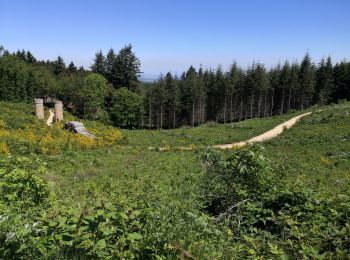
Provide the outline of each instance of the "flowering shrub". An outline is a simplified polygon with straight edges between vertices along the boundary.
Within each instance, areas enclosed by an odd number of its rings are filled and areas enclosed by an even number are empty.
[[[21,105],[5,103],[5,108],[0,108],[8,112],[0,114],[0,154],[7,154],[11,153],[22,154],[29,154],[33,153],[37,154],[52,155],[60,154],[64,150],[85,150],[96,149],[115,146],[122,142],[124,138],[120,130],[116,128],[98,123],[91,124],[95,127],[93,129],[88,128],[97,138],[89,138],[82,135],[73,133],[63,129],[63,122],[56,123],[51,127],[46,126],[43,122],[38,120],[32,115],[25,113],[25,109],[17,112],[16,107]],[[6,109],[6,106],[10,106],[10,109]],[[68,118],[73,119],[69,115]],[[16,114],[13,116],[10,114]]]
[[[10,152],[8,146],[4,143],[0,143],[0,154],[4,155],[8,155]]]

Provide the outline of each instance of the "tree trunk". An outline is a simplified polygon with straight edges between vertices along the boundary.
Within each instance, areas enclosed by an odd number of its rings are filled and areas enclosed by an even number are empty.
[[[230,112],[229,121],[232,122],[233,118],[233,92],[231,92],[230,97]]]
[[[199,97],[197,101],[198,103],[198,109],[196,114],[197,120],[198,125],[201,124],[201,119],[200,121],[201,117],[201,98]]]
[[[284,111],[284,103],[285,93],[285,89],[283,86],[282,95],[281,105],[280,114],[282,115]]]
[[[236,119],[237,113],[236,114],[237,106],[237,102],[238,94],[236,91],[235,95],[234,108],[233,119]]]
[[[144,114],[142,110],[141,115],[141,129],[145,128],[144,127]]]
[[[174,104],[173,111],[173,127],[175,130],[176,126],[176,107]]]
[[[258,109],[258,113],[257,117],[260,118],[261,110],[261,90],[259,90],[259,94]]]
[[[243,120],[242,119],[243,113],[243,102],[241,99],[240,106],[240,114],[239,121]]]
[[[160,111],[160,129],[162,129],[163,125],[163,102],[161,102]]]
[[[272,91],[271,107],[270,115],[272,118],[273,114],[274,100],[274,88]]]
[[[308,94],[306,107],[307,109],[310,105],[310,98]]]
[[[267,113],[267,91],[265,91],[264,100],[264,119],[266,117]]]
[[[149,106],[150,104],[149,109],[150,107],[149,112],[149,129],[151,129],[152,125],[152,106],[150,102]]]
[[[195,118],[194,119],[195,115],[194,117],[195,113],[194,111],[195,109],[195,104],[193,101],[192,108],[192,127],[194,127],[194,120]]]
[[[251,96],[251,101],[250,114],[250,118],[253,118],[253,106],[254,98],[253,91],[252,89]]]
[[[291,108],[291,100],[292,90],[290,87],[289,91],[288,106],[288,112]]]
[[[302,110],[303,109],[304,97],[304,93],[302,93],[301,96],[301,102],[300,109]]]
[[[226,116],[227,104],[227,100],[226,102],[227,98],[226,92],[225,91],[224,100],[224,112],[223,119],[225,124],[226,122]]]
[[[202,100],[201,107],[202,105],[201,110],[201,123],[204,124],[204,115],[205,117],[204,103],[203,97],[202,96]]]

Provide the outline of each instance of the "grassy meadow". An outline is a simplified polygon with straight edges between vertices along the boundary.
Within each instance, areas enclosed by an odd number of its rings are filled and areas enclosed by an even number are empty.
[[[323,111],[308,116],[278,137],[262,144],[256,152],[249,147],[239,151],[212,151],[205,146],[241,141],[262,133],[287,120],[306,111],[299,111],[269,118],[248,120],[227,124],[208,124],[194,128],[183,128],[172,130],[121,130],[85,120],[86,127],[98,137],[93,143],[78,136],[60,129],[62,124],[51,129],[35,118],[32,105],[0,102],[0,115],[1,191],[5,199],[0,201],[0,216],[0,242],[4,244],[0,252],[4,256],[71,259],[100,258],[180,258],[209,259],[246,257],[261,258],[295,258],[308,257],[345,258],[350,256],[350,210],[349,206],[350,182],[350,103],[326,106]],[[252,162],[246,166],[256,170],[262,175],[272,171],[271,182],[264,188],[249,192],[250,183],[235,187],[233,191],[235,204],[239,210],[217,222],[218,216],[207,210],[208,202],[207,187],[217,184],[205,175],[215,163],[206,167],[203,152],[220,159],[222,170],[214,169],[212,174],[220,174],[230,167],[229,156]],[[35,185],[19,194],[14,192],[13,182],[28,181],[39,172]],[[33,200],[28,204],[18,202],[24,195],[39,194],[38,198],[44,197],[40,188],[44,182],[48,194],[42,201]],[[18,173],[26,171],[26,159],[40,162],[44,166],[32,167],[24,177]],[[192,151],[182,151],[174,148],[180,146],[194,147]],[[167,151],[151,150],[148,147],[168,147]],[[224,184],[214,188],[222,192]],[[72,116],[66,113],[66,120],[73,120]]]

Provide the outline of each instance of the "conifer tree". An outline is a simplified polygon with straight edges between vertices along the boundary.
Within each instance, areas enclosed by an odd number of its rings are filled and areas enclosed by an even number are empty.
[[[116,87],[115,70],[115,63],[116,55],[113,49],[114,48],[110,48],[106,56],[105,65],[105,72],[107,80],[115,87]]]
[[[269,81],[271,91],[270,100],[271,98],[270,106],[270,110],[268,114],[271,116],[273,115],[275,103],[275,93],[276,89],[280,88],[280,82],[281,66],[279,62],[276,67],[270,70]]]
[[[333,68],[332,64],[331,59],[332,58],[328,57],[326,62],[324,58],[323,57],[321,61],[320,62],[318,67],[315,73],[316,81],[315,88],[314,103],[323,104],[327,104],[330,98],[330,96],[333,90],[334,85],[333,72]]]
[[[71,61],[67,69],[67,70],[69,74],[73,74],[77,72],[77,68],[74,64],[73,61]]]
[[[36,58],[32,55],[30,51],[27,51],[26,54],[26,61],[31,64],[35,63],[36,62]]]
[[[175,80],[170,72],[168,72],[165,77],[165,91],[167,96],[168,106],[168,112],[169,116],[168,125],[170,129],[170,125],[171,126],[176,129],[176,114],[178,110],[179,100],[179,93],[177,81]],[[171,122],[173,123],[171,125],[170,121]]]
[[[158,109],[157,110],[157,130],[158,128],[162,129],[163,127],[164,111],[164,107],[168,100],[167,99],[166,86],[165,81],[163,75],[161,75],[161,76],[157,83],[155,87],[155,98],[157,101],[157,108],[160,108]]]
[[[347,62],[343,61],[339,63],[337,63],[334,67],[334,91],[333,91],[331,96],[333,102],[337,102],[342,99],[345,99],[350,100],[350,62]]]
[[[287,89],[288,88],[290,84],[291,76],[290,66],[288,61],[285,61],[285,62],[281,69],[280,76],[280,86],[282,90],[282,93],[280,99],[280,114],[283,114],[285,109],[284,110],[285,104]]]
[[[228,82],[227,84],[228,90],[230,94],[230,113],[229,120],[231,121],[233,120],[234,112],[234,106],[236,106],[237,100],[238,85],[240,80],[240,70],[236,62],[232,62],[234,63],[231,65],[229,70],[227,74]],[[235,98],[234,100],[234,93],[236,93]]]
[[[138,81],[138,77],[141,73],[140,68],[140,61],[132,50],[132,45],[129,44],[120,50],[114,61],[113,66],[114,71],[113,78],[115,81],[113,83],[116,88],[121,87],[127,87],[130,91],[134,83]]]
[[[99,50],[95,55],[94,62],[92,66],[91,67],[92,72],[103,75],[103,76],[107,76],[107,68],[106,59],[103,54],[102,50]],[[112,50],[111,48],[110,52]],[[112,64],[114,63],[113,61]]]
[[[53,73],[57,76],[62,73],[64,73],[66,68],[63,58],[60,56],[58,56],[57,60],[53,62]]]
[[[299,74],[300,94],[300,109],[303,109],[305,105],[305,98],[306,100],[306,104],[308,107],[310,97],[314,91],[314,67],[312,63],[311,64],[311,59],[309,53],[306,53],[301,63]]]
[[[294,96],[294,100],[293,104],[295,104],[296,94],[296,92],[299,88],[299,64],[296,62],[295,62],[291,65],[290,72],[290,81],[289,85],[288,106],[288,111],[291,109],[292,105],[292,99]]]

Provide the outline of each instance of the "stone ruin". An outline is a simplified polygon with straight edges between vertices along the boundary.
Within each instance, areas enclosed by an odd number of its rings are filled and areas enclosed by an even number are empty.
[[[41,120],[44,119],[45,115],[44,117],[44,110],[43,99],[34,99],[35,105],[36,114],[37,118]]]
[[[49,119],[47,123],[50,126],[55,122],[63,120],[63,105],[62,101],[58,100],[54,100],[54,109],[50,109],[50,115]],[[95,136],[87,131],[83,123],[76,121],[73,121],[65,123],[64,128],[65,129],[85,136],[91,138],[95,138]],[[45,119],[44,106],[44,100],[42,99],[34,99],[35,105],[35,109],[37,118],[41,120]],[[52,115],[53,119],[51,120]]]
[[[44,100],[42,99],[35,99],[34,98],[36,115],[38,119],[42,120],[45,118],[44,109]],[[54,122],[55,122],[63,120],[63,106],[62,101],[57,100],[55,101],[54,102],[55,106],[54,107],[54,113],[55,117],[54,118]]]

